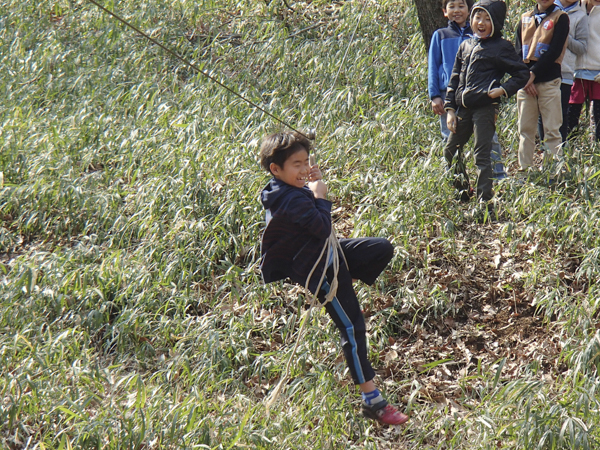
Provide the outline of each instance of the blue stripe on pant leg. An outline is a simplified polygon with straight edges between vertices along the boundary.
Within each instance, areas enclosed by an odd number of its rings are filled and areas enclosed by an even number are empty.
[[[354,326],[336,297],[333,297],[331,302],[336,312],[346,328],[348,340],[351,346],[354,362],[354,366],[357,377],[358,384],[362,384],[366,382],[358,354],[357,349],[357,344],[354,332]],[[330,287],[327,281],[323,281],[322,290],[329,294]]]

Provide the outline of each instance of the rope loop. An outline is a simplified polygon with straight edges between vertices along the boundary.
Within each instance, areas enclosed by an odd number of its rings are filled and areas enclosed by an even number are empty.
[[[306,326],[311,315],[311,311],[317,306],[318,296],[324,281],[328,267],[329,255],[331,255],[333,272],[333,276],[329,291],[325,296],[325,300],[320,304],[323,306],[332,301],[336,295],[338,286],[338,276],[340,264],[340,255],[341,253],[347,268],[348,266],[332,223],[330,236],[326,240],[321,251],[306,280],[304,288],[306,297],[311,298],[309,307],[301,321],[300,328],[295,344],[289,357],[286,366],[284,374],[266,402],[267,414],[270,414],[270,408],[276,402],[280,395],[283,386],[288,382],[290,374],[291,364],[296,354],[300,341],[304,338],[306,331]],[[313,295],[309,288],[310,282],[315,271],[323,259],[324,255],[326,257],[324,267],[318,284]]]

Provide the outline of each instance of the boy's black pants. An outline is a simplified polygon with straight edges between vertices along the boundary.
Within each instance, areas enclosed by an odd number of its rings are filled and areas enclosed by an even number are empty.
[[[495,131],[495,122],[497,111],[497,104],[491,104],[485,106],[473,108],[459,108],[457,115],[458,120],[456,129],[456,133],[451,133],[443,153],[450,168],[456,155],[457,159],[454,172],[454,186],[459,192],[468,191],[470,184],[463,156],[463,147],[474,133],[474,151],[475,161],[478,171],[478,175],[476,192],[479,199],[487,202],[493,198],[492,179],[491,153],[493,138]]]
[[[375,373],[368,358],[365,320],[352,283],[352,279],[359,279],[368,285],[372,284],[387,265],[393,256],[393,247],[390,242],[382,238],[362,238],[358,239],[340,239],[339,241],[348,265],[348,269],[341,256],[338,277],[338,288],[335,298],[324,306],[340,332],[342,348],[353,379],[356,384],[361,384],[374,379]],[[333,266],[327,268],[326,277],[327,284],[323,285],[318,297],[322,302],[333,278]]]
[[[569,104],[569,134],[574,130],[576,130],[579,126],[580,116],[583,108],[583,104]],[[600,100],[592,100],[590,104],[592,108],[592,114],[594,119],[595,125],[595,139],[600,142]]]

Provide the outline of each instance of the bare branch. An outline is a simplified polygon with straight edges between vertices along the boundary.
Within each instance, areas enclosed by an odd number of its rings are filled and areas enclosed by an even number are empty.
[[[283,2],[287,7],[289,9],[293,12],[295,12],[295,9],[290,6],[287,1],[288,0],[283,0]]]

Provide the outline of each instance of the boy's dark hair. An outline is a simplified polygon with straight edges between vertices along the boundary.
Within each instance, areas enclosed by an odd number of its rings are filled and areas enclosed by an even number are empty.
[[[473,0],[464,0],[470,12],[471,8],[472,9],[474,3]],[[450,1],[457,1],[455,0],[441,0],[442,8],[443,9],[445,10],[447,5]]]
[[[266,136],[261,142],[260,153],[261,166],[268,172],[270,172],[270,164],[274,163],[282,168],[285,162],[290,156],[299,151],[305,149],[310,155],[311,149],[311,143],[308,138],[297,132],[287,131],[283,131]]]

